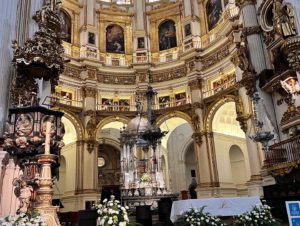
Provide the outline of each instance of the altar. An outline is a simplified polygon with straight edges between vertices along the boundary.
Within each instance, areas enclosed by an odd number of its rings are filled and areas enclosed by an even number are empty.
[[[192,208],[199,209],[205,206],[204,211],[205,212],[209,213],[213,216],[225,217],[228,216],[235,216],[240,215],[246,212],[251,211],[256,204],[261,204],[260,198],[257,196],[253,197],[238,197],[218,198],[196,199],[181,200],[173,202],[171,212],[170,218],[173,223],[177,221],[180,216],[185,212]]]

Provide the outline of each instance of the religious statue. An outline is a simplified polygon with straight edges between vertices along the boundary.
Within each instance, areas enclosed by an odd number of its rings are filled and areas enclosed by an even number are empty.
[[[276,32],[284,37],[288,37],[291,36],[296,35],[295,19],[293,14],[293,10],[291,6],[282,4],[282,0],[275,0],[273,6],[273,19],[274,27]]]
[[[246,38],[242,36],[241,38],[241,42],[237,45],[237,51],[235,55],[232,59],[233,63],[241,69],[242,71],[247,72],[252,72],[254,71],[251,63],[250,60],[247,44]]]
[[[29,115],[26,114],[22,114],[18,117],[16,125],[16,132],[18,136],[28,136],[31,132],[33,128],[33,124],[32,120]]]
[[[285,81],[280,81],[280,82],[282,86],[286,92],[292,95],[292,99],[294,100],[296,99],[296,95],[298,95],[300,91],[300,86],[298,82],[295,78],[290,77],[284,80]]]
[[[27,184],[27,183],[22,176],[19,178],[15,178],[12,185],[17,186],[17,193],[19,193],[18,197],[20,202],[19,209],[17,210],[17,214],[23,213],[27,213],[28,209],[30,205],[30,201],[33,190],[32,186],[28,185]]]

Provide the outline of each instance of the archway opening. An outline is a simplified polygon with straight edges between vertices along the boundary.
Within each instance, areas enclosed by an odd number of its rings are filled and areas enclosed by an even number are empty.
[[[232,186],[232,188],[239,188],[239,185],[243,184],[245,188],[246,177],[250,174],[245,134],[241,129],[239,123],[236,119],[237,119],[235,102],[227,102],[219,108],[215,114],[212,122],[213,140],[213,144],[212,148],[215,153],[217,165],[217,169],[220,185],[221,186]],[[245,173],[242,175],[235,175],[239,173],[236,171],[242,171]],[[232,147],[237,147],[232,150]],[[233,172],[233,170],[237,172]]]
[[[192,137],[193,131],[191,125],[185,120],[179,117],[173,117],[164,121],[160,126],[162,131],[168,131],[168,134],[162,139],[161,144],[161,154],[165,160],[165,165],[166,169],[163,170],[167,173],[164,174],[167,187],[171,189],[173,193],[174,192],[179,192],[183,190],[188,190],[189,185],[192,179],[191,174],[191,169],[195,170],[195,165],[196,163],[191,160],[195,158],[194,149]],[[192,165],[188,165],[192,162]]]

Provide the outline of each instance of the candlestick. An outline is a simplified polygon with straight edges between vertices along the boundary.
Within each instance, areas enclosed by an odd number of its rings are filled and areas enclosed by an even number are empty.
[[[45,142],[45,153],[46,155],[50,154],[50,145],[51,135],[51,131],[52,123],[49,121],[47,121],[46,123],[46,127]]]

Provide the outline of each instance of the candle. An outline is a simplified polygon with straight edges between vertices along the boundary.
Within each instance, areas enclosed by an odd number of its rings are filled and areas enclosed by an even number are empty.
[[[45,154],[50,154],[50,145],[51,135],[51,131],[52,123],[49,121],[46,122],[46,127],[45,142]]]

